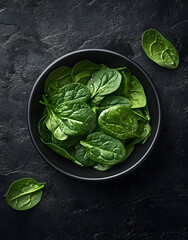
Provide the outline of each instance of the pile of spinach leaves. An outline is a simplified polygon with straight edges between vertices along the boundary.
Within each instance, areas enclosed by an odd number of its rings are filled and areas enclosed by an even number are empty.
[[[73,68],[63,66],[51,72],[46,80],[43,97],[42,95],[43,100],[40,101],[45,107],[43,115],[38,124],[38,129],[43,143],[60,155],[70,160],[79,166],[92,167],[97,170],[102,171],[107,170],[116,164],[123,162],[133,151],[135,144],[141,143],[145,143],[151,133],[150,118],[146,96],[143,87],[139,81],[131,72],[127,67],[113,69],[101,64],[97,64],[87,60],[83,60],[75,64]]]

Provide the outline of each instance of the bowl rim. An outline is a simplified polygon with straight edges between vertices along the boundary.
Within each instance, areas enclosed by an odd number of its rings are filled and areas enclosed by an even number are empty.
[[[39,76],[35,82],[32,88],[29,98],[27,106],[27,123],[31,139],[36,149],[42,158],[51,166],[56,170],[61,173],[65,174],[65,175],[75,179],[83,180],[92,182],[101,181],[105,181],[119,178],[120,177],[124,176],[130,173],[142,164],[148,157],[152,151],[158,139],[161,127],[161,106],[159,97],[155,86],[148,74],[145,71],[140,65],[131,59],[119,53],[109,50],[97,48],[95,49],[85,49],[73,51],[66,54],[65,54],[52,62],[51,64],[47,66]],[[34,136],[32,130],[30,118],[31,114],[31,104],[33,99],[33,95],[35,91],[36,88],[40,82],[43,75],[52,67],[57,63],[63,59],[69,56],[82,52],[103,52],[113,54],[122,58],[134,65],[145,75],[150,84],[154,91],[157,102],[158,110],[159,114],[158,118],[158,122],[154,137],[149,147],[143,156],[133,165],[127,169],[118,173],[109,176],[103,177],[95,177],[97,178],[91,177],[92,178],[79,176],[67,172],[61,169],[56,166],[50,161],[48,159],[42,152],[38,146],[34,138]]]

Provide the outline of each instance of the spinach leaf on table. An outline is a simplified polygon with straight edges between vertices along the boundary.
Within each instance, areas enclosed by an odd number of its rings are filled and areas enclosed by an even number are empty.
[[[179,63],[179,56],[177,51],[170,41],[169,41],[164,37],[157,31],[153,29],[148,29],[143,33],[142,40],[142,46],[147,56],[156,63],[161,66],[170,69],[174,69],[178,67]]]
[[[121,140],[127,139],[130,138],[137,137],[137,133],[138,123],[136,116],[131,109],[126,107],[127,106],[115,106],[103,111],[99,116],[98,121],[98,123],[101,129],[106,133],[112,136]]]
[[[24,179],[20,179],[12,183],[6,195],[6,199],[8,204],[14,209],[20,211],[28,210],[29,209],[33,207],[37,204],[38,204],[41,199],[41,197],[43,193],[44,183],[39,183],[33,179],[31,178],[22,178]]]
[[[104,133],[100,132],[94,132],[87,136],[87,139],[83,141],[83,140],[79,142],[86,148],[86,153],[88,157],[92,160],[105,165],[113,165],[119,163],[123,161],[126,155],[126,152],[124,147],[120,140],[114,138]]]

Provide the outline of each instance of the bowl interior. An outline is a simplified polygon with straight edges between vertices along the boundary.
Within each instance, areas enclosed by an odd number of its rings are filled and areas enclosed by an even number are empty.
[[[135,63],[131,60],[119,54],[105,50],[84,50],[71,53],[64,56],[54,62],[42,73],[36,82],[31,93],[28,106],[28,123],[31,136],[36,148],[45,160],[54,167],[61,172],[73,177],[88,180],[103,180],[116,177],[129,172],[139,165],[144,160],[151,150],[156,140],[159,131],[160,121],[160,106],[158,97],[155,89],[146,73]],[[100,172],[91,168],[80,167],[68,160],[58,155],[41,142],[37,126],[42,114],[44,107],[39,101],[43,93],[46,78],[50,72],[59,67],[64,65],[72,67],[79,61],[84,59],[88,59],[94,62],[107,65],[109,67],[116,67],[127,66],[143,85],[146,95],[151,118],[152,133],[146,144],[137,144],[131,155],[122,163],[117,165],[105,172]]]

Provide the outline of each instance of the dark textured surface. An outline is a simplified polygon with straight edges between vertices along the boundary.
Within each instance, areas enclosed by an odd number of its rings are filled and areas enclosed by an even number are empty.
[[[187,125],[188,103],[187,93],[188,61],[188,23],[187,14],[188,6],[185,0],[168,1],[164,0],[100,1],[63,1],[59,0],[51,1],[6,1],[0,0],[0,7],[0,149],[0,239],[5,240],[13,239],[26,240],[122,240],[147,240],[151,239],[158,240],[162,239],[184,240],[188,239],[188,153],[187,149],[188,135]],[[130,176],[108,183],[91,183],[76,181],[58,173],[46,164],[36,151],[30,139],[27,127],[26,116],[27,103],[30,92],[36,79],[46,66],[60,56],[70,51],[85,48],[104,48],[117,51],[134,60],[138,63],[149,73],[158,89],[162,104],[163,116],[163,125],[160,138],[156,147],[149,159]],[[141,47],[141,36],[144,30],[151,27],[157,29],[175,45],[180,55],[180,67],[176,70],[169,70],[159,67],[146,57]],[[32,177],[39,181],[46,181],[46,187],[42,200],[38,206],[26,212],[16,212],[9,207],[5,200],[5,194],[11,182],[22,177]]]

